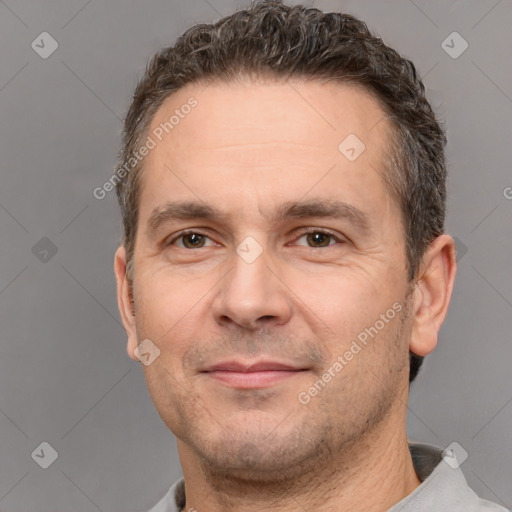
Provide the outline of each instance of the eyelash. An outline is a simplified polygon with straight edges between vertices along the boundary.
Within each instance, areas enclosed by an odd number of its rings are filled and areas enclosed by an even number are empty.
[[[310,229],[301,232],[296,240],[301,238],[306,235],[313,233],[319,233],[327,236],[339,243],[343,243],[345,241],[329,231],[324,230],[320,229]],[[172,246],[174,242],[186,236],[192,234],[196,234],[207,238],[211,238],[207,234],[194,230],[186,230],[181,232],[165,245]],[[327,247],[332,247],[332,244],[324,247],[307,247],[313,249],[324,249]],[[181,247],[179,249],[194,250],[193,248]],[[198,247],[199,250],[205,247]]]

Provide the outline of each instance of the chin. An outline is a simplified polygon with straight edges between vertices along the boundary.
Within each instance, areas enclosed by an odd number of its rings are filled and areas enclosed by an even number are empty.
[[[205,474],[218,478],[235,481],[244,481],[256,483],[275,483],[296,478],[304,472],[302,464],[298,464],[297,457],[289,453],[283,457],[283,451],[279,455],[265,450],[265,446],[258,446],[252,443],[246,443],[237,450],[231,450],[229,454],[225,454],[221,457],[212,456],[205,458],[203,453],[201,466]]]
[[[194,436],[185,441],[195,452],[201,462],[202,471],[213,477],[239,481],[245,480],[255,482],[267,483],[283,481],[298,478],[309,467],[316,467],[327,453],[323,453],[326,447],[322,434],[318,428],[313,429],[304,425],[295,425],[289,429],[270,427],[264,432],[259,428],[252,431],[246,426],[244,430],[237,428],[229,429],[229,435],[223,435],[218,430],[216,438],[212,437],[213,432],[206,438],[202,436]],[[286,422],[282,423],[281,427],[285,426]]]

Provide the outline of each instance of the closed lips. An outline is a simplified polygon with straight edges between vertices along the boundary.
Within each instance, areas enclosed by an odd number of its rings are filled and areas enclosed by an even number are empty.
[[[299,368],[284,364],[275,362],[261,362],[248,365],[237,361],[230,361],[216,364],[204,370],[205,372],[224,371],[242,373],[247,373],[267,371],[304,371],[308,369],[304,368]]]

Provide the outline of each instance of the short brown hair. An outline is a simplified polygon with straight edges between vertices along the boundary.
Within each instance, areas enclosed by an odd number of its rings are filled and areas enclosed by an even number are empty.
[[[424,86],[412,62],[384,44],[381,38],[371,34],[365,23],[348,14],[327,13],[300,5],[288,6],[277,0],[253,1],[249,9],[241,10],[214,23],[194,25],[178,38],[174,46],[163,48],[152,57],[142,78],[138,83],[125,121],[118,170],[126,163],[142,144],[155,113],[169,95],[188,84],[205,82],[213,79],[233,81],[242,76],[273,76],[283,80],[293,77],[315,80],[334,80],[361,86],[378,99],[393,127],[393,133],[385,178],[402,211],[409,280],[415,279],[425,248],[444,231],[446,193],[445,134],[426,98]],[[115,185],[123,221],[123,241],[127,254],[127,276],[131,281],[137,226],[142,165],[138,164]],[[414,380],[424,359],[411,352],[409,382]]]

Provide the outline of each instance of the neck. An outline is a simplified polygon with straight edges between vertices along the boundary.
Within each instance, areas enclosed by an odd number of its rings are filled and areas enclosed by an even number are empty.
[[[342,510],[373,512],[385,512],[416,489],[421,483],[415,472],[407,441],[404,420],[402,429],[395,424],[380,425],[379,432],[368,432],[364,439],[359,439],[341,453],[334,454],[330,460],[324,460],[313,469],[306,469],[300,478],[276,483],[248,481],[235,478],[216,478],[214,472],[202,467],[196,454],[178,439],[178,446],[186,487],[186,510],[217,512],[239,511],[250,512],[266,509],[278,512],[287,512],[312,509],[318,512],[338,512]]]

